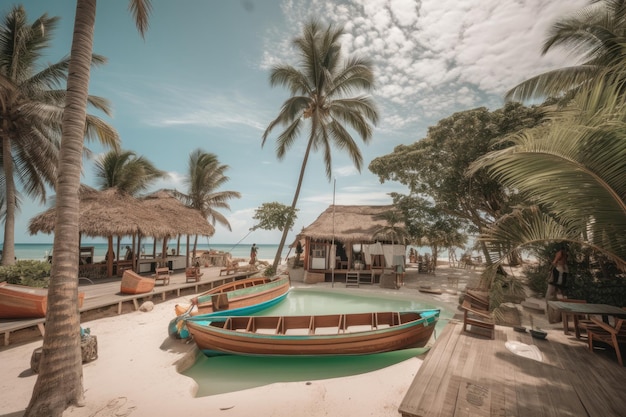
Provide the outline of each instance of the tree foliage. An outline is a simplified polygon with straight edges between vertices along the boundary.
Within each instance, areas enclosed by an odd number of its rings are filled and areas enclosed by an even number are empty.
[[[115,187],[121,191],[135,196],[144,191],[156,180],[167,175],[164,171],[157,169],[149,160],[142,156],[137,156],[133,151],[113,150],[98,158],[95,163],[96,179],[101,189],[105,189]]]
[[[260,207],[256,209],[253,219],[259,221],[251,230],[261,229],[264,230],[277,230],[282,231],[287,230],[291,230],[297,218],[297,213],[298,209],[295,209],[277,202],[272,202],[268,203],[263,203]]]
[[[541,52],[545,54],[556,48],[561,48],[571,55],[579,59],[580,64],[556,69],[534,76],[511,89],[506,95],[507,100],[527,101],[531,99],[562,98],[565,103],[583,88],[601,77],[615,77],[619,72],[614,71],[623,65],[626,54],[626,3],[622,0],[592,0],[589,5],[572,15],[562,17],[553,24],[548,33]]]
[[[565,109],[555,111],[551,116],[552,121],[549,125],[517,133],[508,139],[513,146],[486,154],[473,164],[472,171],[488,170],[492,177],[525,194],[535,205],[512,213],[484,231],[482,239],[493,245],[509,241],[515,247],[557,240],[575,242],[594,248],[616,263],[622,269],[626,269],[626,239],[623,232],[626,228],[626,182],[623,177],[626,170],[626,97],[621,93],[623,77],[626,73],[616,74],[614,69],[610,75],[603,76],[582,88]]]
[[[440,212],[471,233],[479,232],[517,204],[519,199],[514,191],[503,186],[501,182],[488,176],[485,170],[478,170],[467,176],[467,169],[474,160],[492,150],[505,147],[507,142],[498,142],[494,144],[495,140],[522,129],[537,126],[543,119],[543,109],[536,107],[525,107],[516,103],[509,103],[503,108],[490,113],[485,107],[456,113],[430,128],[426,137],[410,145],[398,145],[391,154],[376,158],[370,164],[369,169],[378,176],[381,181],[397,181],[409,187],[411,199],[420,202],[421,214]]]
[[[66,91],[59,88],[67,79],[69,59],[65,58],[55,63],[41,63],[53,37],[59,19],[45,14],[29,23],[24,6],[14,6],[0,23],[0,139],[2,143],[0,150],[0,195],[1,209],[4,222],[3,265],[14,264],[14,236],[15,218],[19,205],[21,192],[42,202],[46,201],[46,187],[54,187],[57,176],[57,166],[61,135],[61,125],[63,112],[66,102]],[[87,113],[84,136],[88,139],[98,138],[102,144],[116,148],[120,143],[116,131],[101,119]],[[88,95],[89,105],[109,115],[109,105],[105,99]],[[94,65],[105,63],[104,57],[93,55],[90,63]]]

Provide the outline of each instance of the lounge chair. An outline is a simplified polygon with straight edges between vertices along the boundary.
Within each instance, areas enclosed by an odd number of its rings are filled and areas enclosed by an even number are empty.
[[[588,344],[590,352],[593,352],[593,341],[599,341],[608,344],[615,350],[618,362],[620,366],[624,366],[620,349],[620,344],[626,344],[626,319],[616,319],[614,327],[597,319],[592,317],[593,326],[587,326]]]
[[[200,268],[198,267],[188,267],[186,270],[186,282],[199,282],[201,278],[204,274],[200,272]]]
[[[153,277],[155,281],[155,285],[157,282],[162,281],[163,285],[169,285],[170,281],[171,272],[168,267],[159,267],[161,268],[157,268]]]

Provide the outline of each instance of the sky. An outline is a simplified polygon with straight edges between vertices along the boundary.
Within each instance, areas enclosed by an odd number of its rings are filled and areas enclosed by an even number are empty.
[[[228,165],[229,182],[221,189],[241,192],[241,198],[230,200],[231,210],[220,211],[228,218],[233,231],[216,224],[216,234],[204,243],[278,244],[281,235],[279,231],[250,230],[255,224],[253,216],[262,203],[276,202],[291,205],[306,145],[306,135],[279,161],[275,153],[275,141],[281,129],[276,127],[262,148],[262,135],[290,93],[283,87],[270,87],[269,76],[273,64],[299,64],[291,41],[301,34],[302,24],[314,18],[326,24],[343,25],[342,50],[345,56],[367,56],[373,61],[376,87],[372,94],[381,118],[368,145],[355,135],[365,161],[360,174],[347,156],[334,148],[331,179],[327,178],[321,153],[310,156],[298,204],[298,217],[288,242],[304,227],[308,226],[330,205],[391,205],[390,192],[408,192],[400,183],[383,183],[366,168],[374,158],[389,154],[397,145],[413,143],[425,137],[429,127],[454,113],[483,106],[495,111],[502,106],[505,92],[522,81],[542,72],[576,62],[557,50],[541,56],[542,45],[554,20],[580,10],[589,0],[357,0],[335,1],[311,0],[153,0],[153,9],[145,39],[138,34],[126,0],[98,1],[93,52],[107,57],[108,63],[91,71],[90,94],[107,98],[112,103],[113,115],[104,119],[119,132],[123,148],[145,157],[169,175],[153,185],[150,191],[169,187],[185,192],[185,178],[190,153],[199,148],[217,155],[220,163]],[[23,0],[30,22],[44,14],[61,17],[54,39],[41,64],[53,63],[70,53],[76,0]],[[16,221],[16,243],[50,243],[54,237],[44,234],[28,235],[28,220],[48,207],[25,197]],[[93,159],[84,160],[82,183],[95,187]],[[97,157],[105,151],[95,142],[85,144]],[[5,1],[0,4],[0,13],[5,16],[15,3]]]

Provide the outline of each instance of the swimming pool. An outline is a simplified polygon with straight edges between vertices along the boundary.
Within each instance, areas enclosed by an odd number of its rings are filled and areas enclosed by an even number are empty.
[[[377,354],[361,356],[301,357],[252,357],[231,355],[227,356],[208,357],[200,354],[195,363],[181,374],[194,379],[198,386],[197,396],[207,396],[253,388],[278,382],[306,381],[354,375],[370,372],[407,360],[424,352],[424,347]],[[370,294],[332,290],[324,290],[304,288],[292,288],[285,300],[255,315],[286,315],[365,312],[372,311],[401,311],[437,308],[442,310],[434,335],[438,335],[453,313],[437,305],[402,297],[380,294]]]

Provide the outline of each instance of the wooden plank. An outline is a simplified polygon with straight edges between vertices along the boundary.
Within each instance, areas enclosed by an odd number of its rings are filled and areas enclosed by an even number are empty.
[[[478,384],[467,380],[463,380],[460,385],[458,392],[455,410],[453,416],[456,417],[490,417],[491,413],[491,389],[487,386]]]

